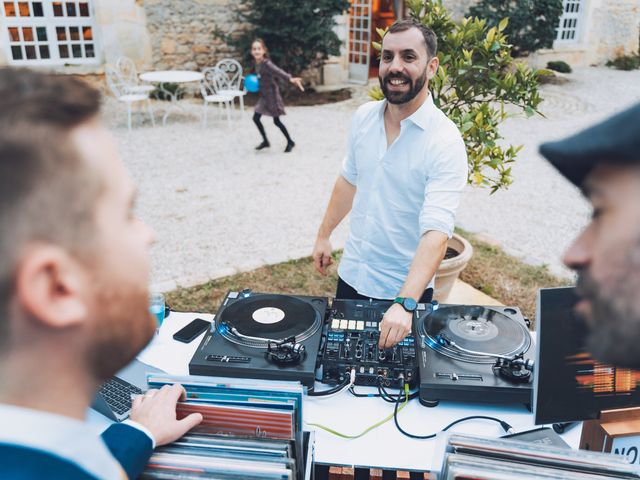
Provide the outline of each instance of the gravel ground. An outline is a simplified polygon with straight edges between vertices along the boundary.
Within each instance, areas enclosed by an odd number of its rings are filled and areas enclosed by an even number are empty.
[[[147,120],[128,134],[124,110],[112,100],[106,101],[105,118],[115,134],[123,158],[139,187],[138,211],[141,217],[155,229],[157,240],[152,249],[153,289],[165,290],[200,283],[210,279],[310,254],[314,239],[345,151],[348,127],[354,110],[367,99],[361,87],[350,101],[315,107],[289,107],[283,120],[297,144],[292,153],[284,154],[285,140],[269,119],[264,122],[273,147],[257,153],[254,148],[260,140],[248,110],[244,116],[237,115],[231,129],[215,117],[215,109],[211,109],[207,129],[200,124],[201,104],[185,99],[181,103],[186,111],[173,113],[164,126],[151,127]],[[486,190],[468,188],[458,211],[458,226],[492,238],[510,252],[534,264],[547,264],[556,273],[569,275],[561,266],[560,257],[569,241],[584,225],[590,213],[588,206],[577,191],[538,155],[537,148],[541,142],[566,136],[640,99],[640,71],[623,72],[602,68],[586,68],[575,71],[569,84],[544,86],[542,110],[547,118],[512,118],[505,123],[502,131],[508,142],[525,145],[514,167],[514,183],[509,189],[490,196]],[[343,247],[347,230],[345,224],[333,235],[334,248]],[[166,103],[154,103],[157,118]]]
[[[571,276],[570,272],[561,264],[561,257],[571,241],[587,222],[592,210],[577,189],[560,175],[538,152],[538,146],[543,142],[562,138],[581,130],[640,100],[640,71],[625,72],[610,69],[590,67],[579,69],[569,76],[572,82],[562,85],[544,85],[542,93],[544,100],[540,108],[546,118],[537,116],[528,119],[523,117],[512,118],[505,122],[501,130],[506,140],[515,145],[524,145],[513,168],[514,182],[509,189],[490,196],[486,191],[469,187],[459,207],[457,221],[458,225],[470,231],[484,234],[498,241],[506,251],[536,265],[547,264],[552,272],[562,276]]]

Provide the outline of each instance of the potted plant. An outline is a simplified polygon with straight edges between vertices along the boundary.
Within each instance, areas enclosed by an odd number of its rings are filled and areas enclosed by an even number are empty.
[[[434,102],[459,128],[466,146],[469,165],[468,181],[472,185],[489,189],[491,194],[512,184],[511,166],[522,146],[504,145],[498,127],[513,111],[530,116],[541,113],[536,109],[542,100],[538,90],[538,75],[542,73],[514,60],[511,54],[511,47],[504,32],[509,20],[504,18],[497,27],[489,27],[486,21],[478,18],[464,18],[461,23],[454,22],[440,0],[406,0],[410,16],[432,28],[438,37],[440,68],[429,84]],[[459,254],[444,259],[436,275],[436,298],[446,298],[445,283],[452,286],[458,274],[471,257],[472,246],[458,234],[449,241],[449,248]],[[381,88],[377,87],[370,91],[371,98],[378,100],[384,98]],[[375,48],[380,49],[381,43],[374,43]],[[386,32],[379,30],[381,38]]]

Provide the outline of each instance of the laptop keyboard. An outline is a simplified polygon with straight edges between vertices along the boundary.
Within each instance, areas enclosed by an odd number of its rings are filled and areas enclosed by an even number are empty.
[[[113,377],[105,382],[100,388],[99,393],[106,401],[110,407],[116,414],[121,415],[127,412],[131,409],[132,401],[131,396],[142,394],[143,392],[140,388],[117,377]]]

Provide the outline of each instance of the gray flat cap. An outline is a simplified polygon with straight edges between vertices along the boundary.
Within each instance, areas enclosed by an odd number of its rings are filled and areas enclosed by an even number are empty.
[[[545,143],[540,146],[540,153],[544,156],[569,180],[577,186],[581,186],[589,172],[598,164],[617,164],[621,165],[640,164],[640,103],[600,123],[563,140]]]

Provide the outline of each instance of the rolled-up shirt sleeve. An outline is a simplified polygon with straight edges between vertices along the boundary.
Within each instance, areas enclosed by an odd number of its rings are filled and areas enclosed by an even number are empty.
[[[355,154],[355,149],[357,138],[357,131],[360,124],[359,115],[358,111],[352,120],[348,136],[347,153],[344,158],[341,169],[340,174],[346,181],[355,186],[357,181],[357,166]]]
[[[420,236],[424,235],[428,231],[438,231],[444,233],[450,238],[453,234],[455,223],[455,217],[462,193],[467,182],[468,172],[468,167],[466,151],[462,138],[458,134],[456,139],[445,144],[439,150],[430,163],[428,175],[424,193],[424,202],[419,217]]]

